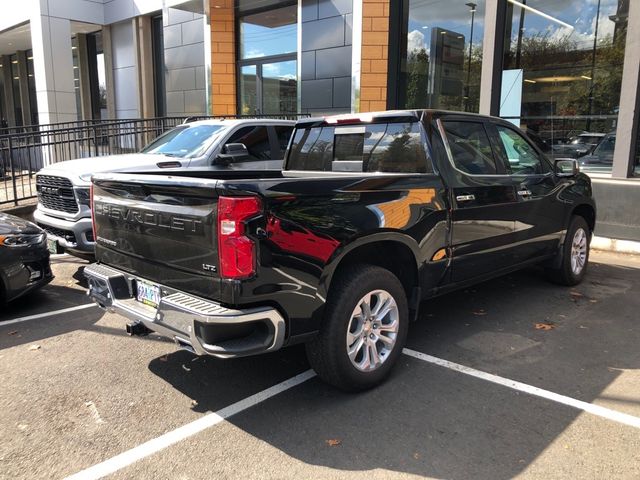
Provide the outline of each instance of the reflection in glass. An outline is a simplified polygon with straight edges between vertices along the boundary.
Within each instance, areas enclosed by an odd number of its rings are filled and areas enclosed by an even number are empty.
[[[290,61],[266,64],[262,64],[262,81],[263,109],[262,113],[267,114],[275,114],[297,112],[297,61]]]
[[[629,2],[624,0],[586,2],[582,0],[528,0],[526,10],[508,1],[507,25],[507,44],[505,48],[501,109],[501,115],[537,134],[548,144],[554,157],[586,158],[581,162],[586,170],[611,170],[611,159],[596,152],[599,143],[612,138],[609,134],[614,131],[617,124]],[[580,136],[589,137],[589,141],[581,142]]]
[[[257,88],[256,65],[242,66],[240,72],[240,114],[246,115],[250,115],[258,113],[257,98]]]
[[[447,0],[408,0],[408,23],[402,27],[406,29],[406,39],[401,42],[400,51],[401,64],[398,91],[398,103],[400,108],[440,108],[452,110],[478,112],[479,108],[479,87],[482,56],[482,41],[484,33],[484,0],[464,3]]]
[[[255,58],[295,52],[297,47],[296,39],[297,33],[297,4],[244,16],[240,20],[240,40],[241,58]]]

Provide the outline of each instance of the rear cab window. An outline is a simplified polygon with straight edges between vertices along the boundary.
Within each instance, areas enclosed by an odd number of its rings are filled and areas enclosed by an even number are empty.
[[[403,123],[383,123],[360,125],[336,126],[315,126],[296,129],[286,163],[286,170],[333,172],[392,173],[433,173],[433,168],[430,160],[426,154],[419,122],[405,122]]]

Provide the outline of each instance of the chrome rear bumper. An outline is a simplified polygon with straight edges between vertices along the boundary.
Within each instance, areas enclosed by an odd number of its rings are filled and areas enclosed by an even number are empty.
[[[147,328],[174,340],[180,347],[190,350],[199,355],[210,355],[222,358],[230,358],[274,351],[282,347],[285,335],[285,320],[276,309],[269,307],[261,307],[242,310],[226,308],[217,303],[160,285],[162,295],[158,307],[147,306],[135,299],[135,282],[139,280],[146,281],[122,271],[98,264],[91,264],[83,270],[88,280],[89,288],[87,295],[102,308],[120,314],[129,319],[142,322]]]

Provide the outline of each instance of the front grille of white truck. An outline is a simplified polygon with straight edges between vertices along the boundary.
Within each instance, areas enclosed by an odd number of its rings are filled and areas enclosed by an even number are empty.
[[[76,199],[74,195],[73,185],[68,179],[61,177],[45,175],[38,175],[36,183],[39,201],[44,208],[70,213],[77,213],[79,209]]]

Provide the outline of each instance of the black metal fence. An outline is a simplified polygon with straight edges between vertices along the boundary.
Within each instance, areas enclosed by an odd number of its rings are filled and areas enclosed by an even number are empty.
[[[0,128],[0,205],[7,204],[18,205],[19,201],[37,197],[35,173],[46,165],[68,160],[115,154],[133,153],[140,150],[151,141],[166,131],[182,123],[196,120],[221,117],[194,116],[190,117],[167,117],[147,119],[110,120],[69,122],[54,124],[20,127]],[[260,118],[296,119],[301,115],[261,115]],[[255,118],[255,116],[226,116],[223,118]]]

